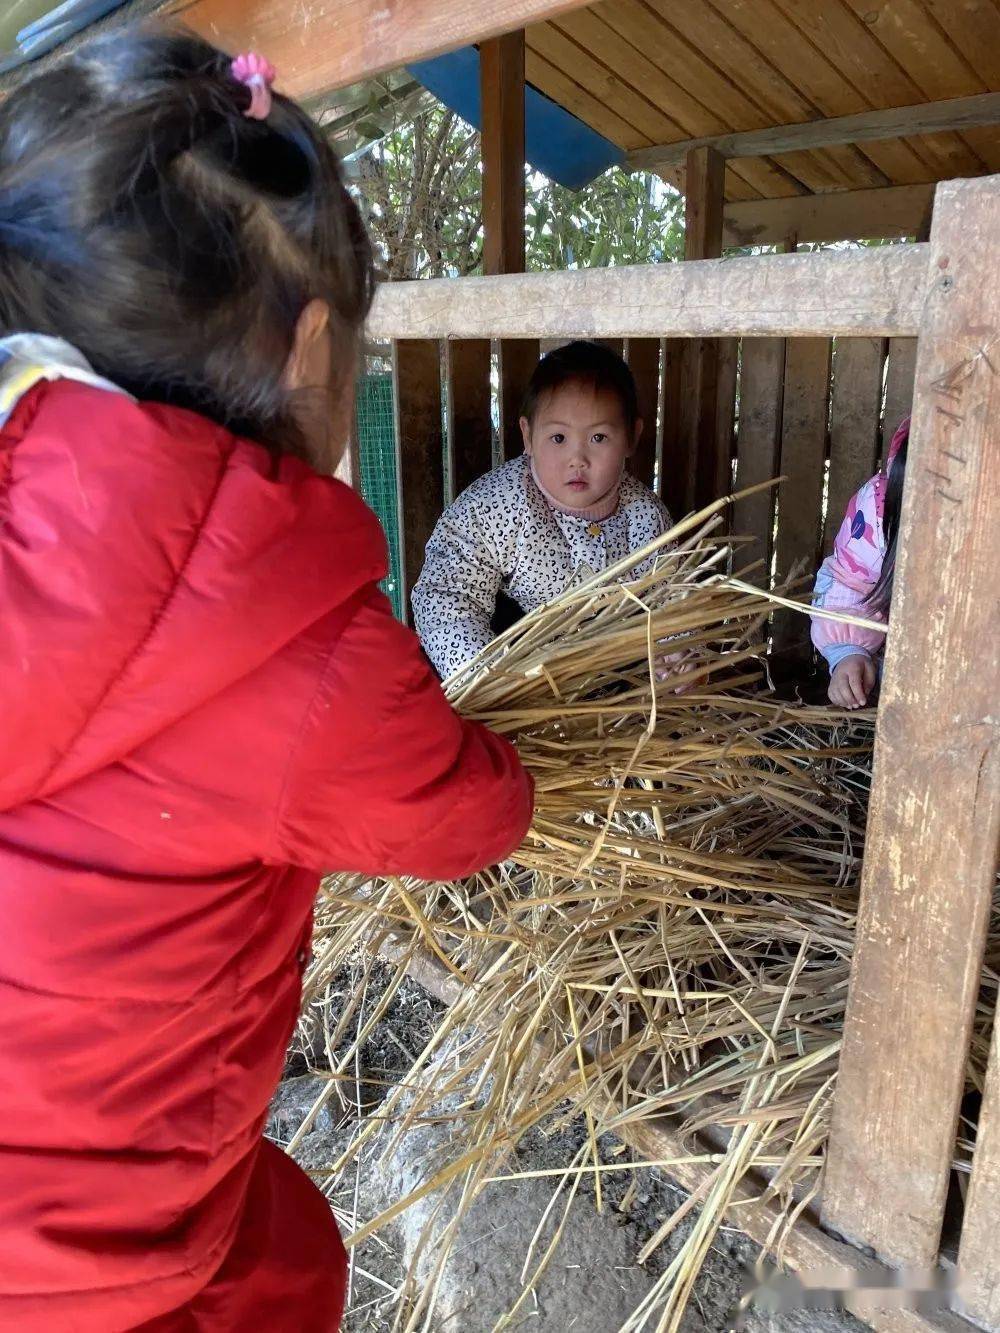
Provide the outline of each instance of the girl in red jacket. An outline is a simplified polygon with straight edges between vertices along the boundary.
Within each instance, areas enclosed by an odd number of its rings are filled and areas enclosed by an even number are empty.
[[[387,570],[384,540],[373,516],[350,490],[330,479],[349,415],[358,339],[373,291],[370,247],[330,149],[300,108],[271,91],[272,70],[258,57],[231,59],[189,35],[153,30],[97,42],[13,93],[0,108],[0,1239],[0,1329],[24,1332],[328,1333],[339,1325],[345,1260],[327,1204],[290,1159],[260,1138],[296,1014],[317,878],[324,869],[453,878],[502,858],[523,838],[530,816],[530,785],[509,746],[451,712],[412,635],[394,620],[376,586]]]

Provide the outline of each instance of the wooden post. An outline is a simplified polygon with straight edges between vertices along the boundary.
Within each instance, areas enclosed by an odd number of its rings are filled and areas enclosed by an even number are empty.
[[[393,343],[393,384],[397,469],[397,489],[405,615],[411,621],[410,594],[423,566],[426,544],[444,505],[444,452],[440,371],[440,347],[438,341],[406,339]]]
[[[938,1248],[996,866],[1000,820],[1000,641],[998,635],[997,571],[1000,558],[1000,342],[1000,273],[995,258],[1000,242],[1000,179],[950,181],[938,187],[931,241],[929,278],[918,344],[916,390],[883,691],[878,716],[872,794],[852,976],[822,1205],[826,1222],[847,1237],[871,1246],[887,1261],[922,1266],[934,1263]],[[995,1214],[991,1211],[983,1232],[995,1273]]]
[[[446,344],[448,471],[446,500],[451,500],[492,467],[491,370],[491,345],[488,339],[449,340]]]
[[[689,460],[687,468],[689,491],[685,498],[686,507],[699,507],[730,491],[730,454],[723,451],[720,427],[720,345],[717,339],[696,338],[686,347],[682,391],[682,413],[683,446]],[[685,196],[685,259],[720,258],[722,249],[725,159],[712,148],[700,147],[691,150],[687,157]]]
[[[524,88],[525,46],[523,29],[482,43],[479,50],[483,165],[483,272],[488,275],[523,273],[525,265],[524,211],[525,207]],[[526,383],[539,357],[538,340],[502,340],[499,347],[499,405],[501,452],[504,458],[516,457],[523,449],[519,425],[520,407]]]

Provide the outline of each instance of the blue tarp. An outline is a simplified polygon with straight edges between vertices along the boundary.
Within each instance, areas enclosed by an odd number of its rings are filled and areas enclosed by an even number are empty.
[[[550,179],[571,189],[580,189],[610,168],[624,161],[624,152],[570,113],[530,86],[525,87],[525,155],[529,164]],[[481,129],[479,54],[475,47],[467,48],[408,66],[408,72],[445,105],[475,127]]]

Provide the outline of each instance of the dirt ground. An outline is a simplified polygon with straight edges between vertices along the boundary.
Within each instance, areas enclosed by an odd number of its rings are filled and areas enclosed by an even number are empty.
[[[369,1161],[350,1169],[332,1193],[327,1169],[353,1141],[361,1125],[376,1115],[388,1088],[403,1080],[432,1034],[443,1006],[408,977],[382,1018],[369,1035],[338,1099],[332,1097],[296,1150],[295,1157],[328,1193],[345,1235],[377,1214],[389,1202],[394,1184]],[[639,1169],[604,1175],[604,1216],[597,1219],[592,1182],[585,1179],[572,1206],[590,1249],[601,1252],[601,1228],[613,1227],[624,1233],[625,1253],[635,1254],[687,1197],[658,1170]],[[345,1333],[390,1333],[405,1272],[403,1232],[393,1223],[354,1250]],[[682,1333],[719,1333],[733,1326],[733,1317],[759,1251],[742,1233],[723,1228],[707,1258],[682,1325]],[[313,1072],[326,1064],[317,1034],[303,1032],[290,1055],[285,1077],[273,1104],[267,1133],[282,1146],[287,1145],[326,1082]],[[809,1310],[770,1315],[752,1309],[745,1318],[747,1333],[796,1333],[800,1330],[824,1330],[828,1333],[863,1333],[865,1326],[843,1313]],[[554,1134],[537,1128],[521,1141],[512,1171],[562,1167],[572,1158],[584,1135],[583,1123]],[[503,1242],[502,1231],[515,1238],[524,1225],[515,1199],[510,1208],[510,1226],[495,1222],[488,1237],[474,1236],[469,1243],[481,1245],[479,1264],[488,1266]],[[646,1271],[652,1278],[662,1272],[694,1224],[694,1211],[648,1261]],[[460,1322],[432,1325],[427,1333],[490,1333],[492,1321],[484,1325],[473,1308]],[[361,1017],[372,1012],[391,975],[389,967],[379,968],[371,979]],[[353,993],[359,979],[347,972],[334,983],[332,1005]],[[513,1327],[552,1327],[529,1308]],[[573,1267],[574,1254],[558,1252],[552,1266]],[[618,1149],[613,1160],[621,1161],[620,1148],[611,1138],[600,1144],[605,1155]],[[565,1329],[578,1323],[567,1307]],[[565,1274],[566,1290],[573,1291],[572,1274]],[[515,1284],[508,1294],[512,1304],[518,1293]],[[632,1280],[649,1281],[635,1272]]]

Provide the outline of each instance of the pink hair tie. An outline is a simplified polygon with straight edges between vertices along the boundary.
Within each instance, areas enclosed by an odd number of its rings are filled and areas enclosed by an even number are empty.
[[[265,120],[271,111],[272,103],[271,87],[276,77],[275,68],[267,59],[254,52],[239,54],[232,62],[231,73],[233,78],[247,87],[251,93],[251,103],[243,114],[250,119]]]

